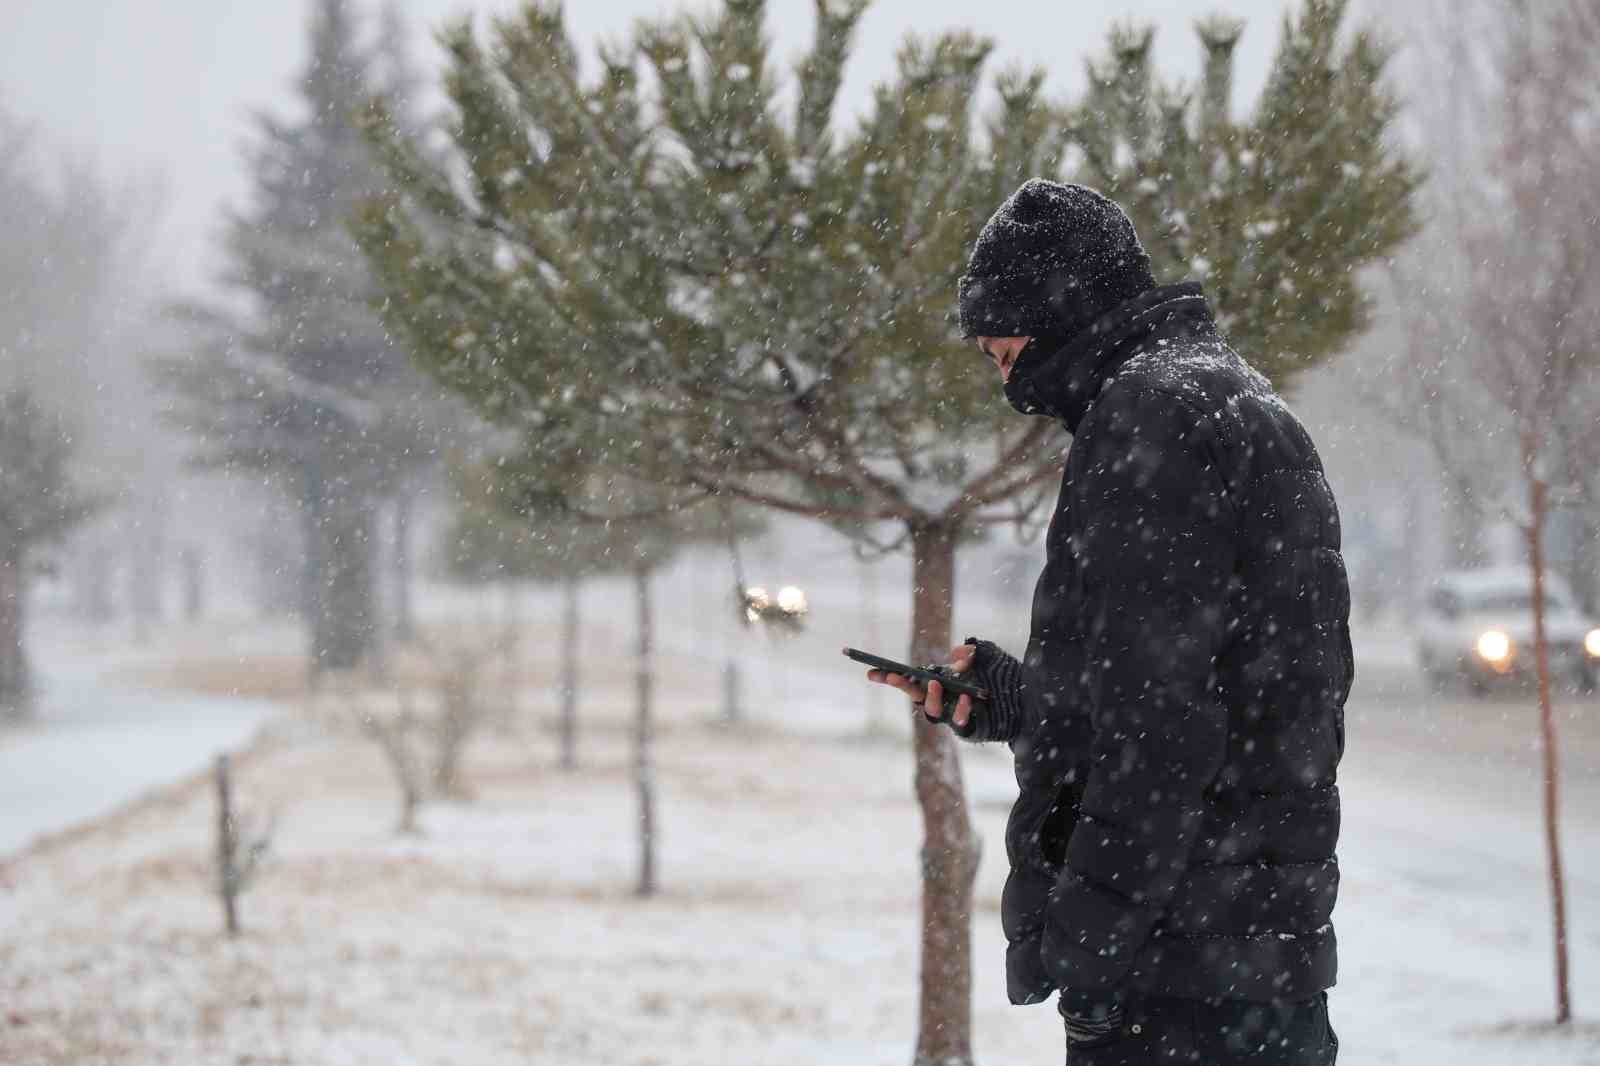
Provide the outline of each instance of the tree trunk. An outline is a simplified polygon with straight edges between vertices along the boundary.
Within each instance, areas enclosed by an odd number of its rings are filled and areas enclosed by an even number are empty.
[[[1574,516],[1574,544],[1571,585],[1581,607],[1590,616],[1600,615],[1600,512],[1584,507],[1578,509]]]
[[[375,649],[373,559],[373,537],[377,516],[375,503],[346,482],[327,483],[317,479],[308,500],[308,592],[310,600],[312,672],[351,669]]]
[[[410,530],[414,496],[409,487],[402,490],[396,498],[393,513],[394,550],[391,561],[394,602],[394,635],[401,641],[409,640],[413,634],[414,624],[411,578]]]
[[[128,581],[129,605],[135,642],[142,644],[148,640],[152,629],[160,623],[164,614],[165,538],[164,518],[168,510],[164,493],[154,489],[149,498],[140,500],[132,509],[133,528],[130,532]]]
[[[924,824],[920,991],[918,1032],[914,1066],[968,1066],[971,1062],[971,917],[974,881],[979,857],[979,843],[970,822],[955,739],[947,727],[931,725],[918,719],[913,726],[914,782]],[[913,663],[943,662],[950,647],[957,528],[947,526],[913,527],[913,635],[910,655]]]
[[[737,662],[731,658],[725,663],[722,674],[722,719],[724,724],[730,726],[737,725],[742,718],[740,673]]]
[[[184,615],[185,620],[189,622],[198,622],[205,614],[205,577],[204,556],[201,548],[190,544],[181,550],[180,563],[182,572]]]
[[[1449,479],[1445,477],[1440,486],[1445,520],[1445,557],[1447,565],[1453,569],[1477,569],[1489,564],[1489,556],[1483,532],[1485,525],[1484,515],[1477,503]]]
[[[466,748],[481,719],[480,696],[476,688],[478,682],[474,666],[460,661],[450,661],[444,667],[444,673],[438,688],[439,705],[436,712],[435,753],[433,765],[433,787],[438,795],[455,800],[466,800],[472,797],[462,778],[461,764]]]
[[[8,714],[19,715],[25,711],[29,692],[29,680],[24,645],[27,586],[25,574],[25,552],[13,545],[0,545],[0,716]]]
[[[577,703],[580,608],[578,577],[568,574],[562,581],[563,606],[562,619],[560,700],[559,722],[560,726],[560,764],[563,770],[574,770],[577,766]]]
[[[1544,777],[1543,801],[1554,931],[1557,1025],[1565,1025],[1571,1021],[1570,987],[1564,877],[1559,835],[1558,777],[1559,767],[1556,727],[1554,713],[1545,604],[1546,565],[1544,537],[1548,516],[1547,488],[1531,459],[1532,452],[1525,449],[1525,465],[1529,474],[1531,513],[1529,525],[1525,531],[1533,582],[1534,640]]]
[[[226,932],[231,938],[238,935],[237,897],[240,878],[238,864],[239,846],[237,825],[233,811],[228,755],[219,755],[215,765],[215,780],[217,799],[217,860],[218,888],[224,915]]]
[[[246,540],[255,570],[255,602],[258,617],[265,620],[292,617],[309,618],[310,602],[309,555],[314,548],[309,536],[312,524],[309,514],[308,494],[293,503],[274,491],[258,510],[259,519]]]
[[[637,893],[640,897],[651,897],[657,889],[655,800],[651,748],[652,645],[653,641],[650,589],[651,574],[647,567],[639,566],[634,570],[638,632],[637,701],[634,768],[638,794],[640,859]]]
[[[407,781],[401,784],[401,797],[402,809],[396,832],[401,835],[412,836],[421,835],[417,814],[422,799],[420,786],[413,782]]]
[[[1407,496],[1401,506],[1404,514],[1400,556],[1400,568],[1405,577],[1401,588],[1397,590],[1399,596],[1400,616],[1409,625],[1415,621],[1423,592],[1419,585],[1419,576],[1428,570],[1423,549],[1424,504],[1420,494],[1412,493]]]
[[[94,625],[103,625],[112,621],[116,614],[112,587],[115,573],[114,552],[102,539],[98,530],[88,536],[80,538],[73,549],[71,567],[76,611],[82,619]]]
[[[305,473],[305,481],[300,502],[303,552],[298,597],[298,613],[311,630],[311,674],[314,678],[320,673],[320,665],[316,654],[323,625],[323,587],[326,565],[323,558],[326,548],[323,530],[328,507],[327,492],[320,470],[313,464]]]
[[[513,578],[502,583],[504,602],[504,616],[501,630],[500,641],[503,693],[496,716],[496,725],[503,732],[513,731],[520,721],[519,648],[521,640],[521,583]]]

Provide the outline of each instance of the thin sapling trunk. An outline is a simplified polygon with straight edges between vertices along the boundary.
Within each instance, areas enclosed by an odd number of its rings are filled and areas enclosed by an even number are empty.
[[[23,552],[12,549],[0,550],[0,714],[12,713],[19,714],[26,709],[29,690],[29,681],[23,640],[26,614],[26,583]]]
[[[1571,1021],[1570,973],[1564,874],[1559,832],[1559,751],[1554,713],[1545,599],[1547,561],[1545,555],[1544,538],[1548,517],[1547,487],[1532,460],[1530,450],[1526,470],[1529,479],[1531,514],[1526,536],[1533,582],[1533,616],[1537,694],[1539,706],[1543,771],[1543,806],[1551,895],[1554,939],[1557,1025],[1565,1025]]]
[[[568,574],[562,581],[563,610],[562,617],[560,704],[559,718],[560,738],[560,765],[563,770],[574,770],[577,766],[577,698],[580,613],[579,582],[576,576]]]
[[[637,893],[640,897],[651,897],[657,890],[655,799],[652,758],[652,723],[651,719],[653,626],[649,568],[641,564],[634,571],[638,634],[637,697],[634,768],[639,807],[638,814],[640,854]]]

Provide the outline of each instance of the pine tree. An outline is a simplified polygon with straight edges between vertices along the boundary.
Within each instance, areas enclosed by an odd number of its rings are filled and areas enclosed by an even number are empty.
[[[0,715],[25,709],[30,688],[24,645],[29,572],[41,549],[56,543],[94,512],[97,503],[74,483],[69,472],[73,438],[63,422],[45,412],[24,390],[0,391]]]
[[[1369,307],[1359,282],[1361,268],[1380,263],[1414,233],[1419,170],[1385,142],[1399,106],[1383,82],[1389,52],[1368,28],[1345,34],[1347,0],[1307,0],[1286,20],[1268,83],[1252,114],[1239,121],[1231,115],[1233,53],[1245,24],[1217,16],[1196,25],[1204,56],[1198,91],[1158,83],[1152,68],[1153,29],[1121,26],[1111,34],[1109,55],[1090,63],[1086,97],[1065,113],[1078,178],[1125,205],[1146,242],[1157,278],[1193,277],[1204,282],[1226,336],[1280,387],[1288,387],[1297,373],[1337,353],[1369,325]]]
[[[374,649],[376,639],[374,545],[379,504],[405,486],[410,475],[431,462],[438,428],[428,387],[371,309],[375,286],[345,226],[356,204],[383,191],[385,181],[357,127],[356,116],[375,92],[404,82],[392,54],[395,31],[390,28],[381,74],[359,40],[356,14],[347,0],[319,0],[311,28],[311,53],[298,85],[306,113],[292,122],[261,115],[253,159],[255,203],[229,219],[227,284],[250,302],[247,317],[217,306],[183,309],[203,339],[193,356],[160,360],[158,371],[177,397],[176,422],[200,441],[198,462],[228,471],[262,473],[297,503],[306,555],[300,602],[310,622],[312,670],[348,668]]]
[[[463,23],[445,33],[459,181],[424,158],[379,110],[368,121],[399,190],[364,210],[360,238],[383,282],[389,318],[439,378],[489,417],[519,426],[540,469],[559,475],[572,455],[619,487],[645,483],[685,501],[720,497],[827,521],[873,548],[910,548],[914,570],[912,658],[927,662],[948,650],[956,545],[991,526],[1027,520],[1059,481],[1061,433],[1042,419],[1022,424],[1000,402],[988,367],[953,335],[953,298],[968,243],[997,203],[1027,177],[1063,173],[1067,145],[1091,142],[1096,112],[1109,111],[1141,144],[1131,156],[1112,145],[1114,166],[1136,165],[1160,144],[1240,139],[1241,190],[1277,199],[1196,216],[1215,235],[1206,243],[1159,234],[1181,251],[1158,261],[1169,268],[1258,239],[1241,227],[1269,217],[1290,234],[1318,233],[1324,204],[1259,159],[1353,155],[1384,130],[1391,105],[1379,89],[1364,96],[1345,83],[1381,64],[1381,52],[1357,44],[1361,62],[1339,60],[1336,39],[1291,29],[1253,141],[1221,111],[1227,55],[1216,54],[1210,107],[1165,107],[1162,130],[1134,86],[1064,112],[1043,100],[1039,72],[1008,72],[997,79],[999,106],[976,131],[972,107],[991,45],[964,32],[908,40],[862,123],[845,133],[835,123],[835,99],[865,0],[817,0],[815,44],[799,66],[795,110],[782,111],[759,0],[725,0],[717,15],[648,26],[632,50],[601,50],[598,76],[586,83],[557,5],[537,2],[495,25],[491,47]],[[918,1063],[970,1063],[970,919],[977,850],[953,742],[943,729],[915,728],[915,785],[925,824]],[[1349,274],[1369,244],[1293,237],[1250,266],[1266,296],[1218,292],[1221,315],[1245,342],[1286,338],[1298,318],[1313,324],[1280,379],[1347,342],[1361,320],[1327,305],[1332,290],[1300,279]],[[1333,66],[1336,108],[1382,104],[1349,122],[1297,123],[1273,118],[1296,99],[1289,82]],[[1170,231],[1199,201],[1180,198],[1177,178],[1149,186]],[[1343,4],[1309,0],[1297,28],[1342,15]],[[659,88],[659,104],[641,96],[636,60],[642,54]],[[872,531],[892,522],[901,533],[889,543],[872,542]],[[571,488],[550,476],[548,492],[564,498]]]

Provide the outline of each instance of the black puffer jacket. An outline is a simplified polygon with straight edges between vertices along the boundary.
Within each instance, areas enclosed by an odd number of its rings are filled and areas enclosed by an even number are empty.
[[[1025,351],[1007,389],[1014,402],[1063,421],[1074,438],[1034,600],[1031,639],[1022,665],[984,644],[977,668],[1000,693],[981,738],[1011,741],[1020,793],[1006,832],[1011,871],[1002,900],[1011,999],[1036,1003],[1058,987],[1081,999],[1139,990],[1158,995],[1263,1000],[1309,998],[1335,983],[1334,907],[1339,806],[1335,772],[1344,746],[1343,706],[1354,675],[1337,510],[1312,441],[1272,388],[1219,338],[1198,285],[1153,289],[1120,305],[1058,351]]]

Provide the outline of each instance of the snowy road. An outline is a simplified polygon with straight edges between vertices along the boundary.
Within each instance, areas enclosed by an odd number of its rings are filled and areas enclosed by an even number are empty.
[[[1415,671],[1389,663],[1364,670],[1347,709],[1347,751],[1341,767],[1347,817],[1382,816],[1386,834],[1423,833],[1435,817],[1465,818],[1480,831],[1451,843],[1455,850],[1477,854],[1487,862],[1506,853],[1508,838],[1517,853],[1530,849],[1542,859],[1542,787],[1543,773],[1537,705],[1531,695],[1433,694]],[[1578,891],[1600,899],[1600,697],[1558,699],[1556,710],[1562,830],[1573,876],[1593,879]]]
[[[35,671],[41,692],[37,711],[28,723],[0,730],[0,858],[17,851],[40,835],[56,832],[113,810],[145,792],[201,769],[219,752],[244,745],[277,708],[263,701],[194,696],[140,689],[110,675],[127,661],[125,656],[103,658],[74,651],[63,641],[43,641],[35,656]]]
[[[1348,1021],[1347,1056],[1352,1062],[1385,1063],[1502,1061],[1523,1064],[1600,1062],[1600,1035],[1590,1026],[1563,1038],[1529,1035],[1523,1040],[1509,1024],[1549,1018],[1555,1003],[1537,713],[1531,698],[1432,695],[1415,672],[1390,664],[1366,669],[1347,710],[1347,754],[1341,770],[1345,820],[1340,849],[1343,880],[1337,919],[1342,953],[1338,1008]],[[1562,813],[1575,999],[1588,1019],[1600,994],[1595,966],[1600,944],[1600,700],[1567,700],[1558,706]]]

